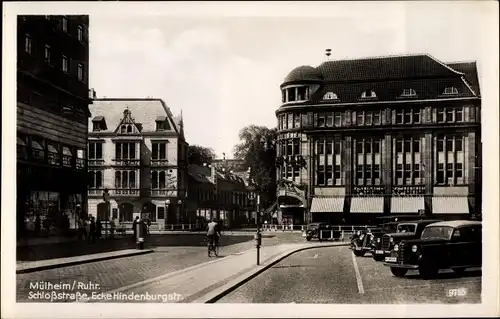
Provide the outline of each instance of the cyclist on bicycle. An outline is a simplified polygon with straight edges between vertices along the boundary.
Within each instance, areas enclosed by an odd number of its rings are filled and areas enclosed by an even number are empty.
[[[218,244],[218,240],[221,234],[220,231],[218,223],[217,223],[214,218],[208,225],[208,229],[207,234],[208,240],[212,245],[216,245]]]

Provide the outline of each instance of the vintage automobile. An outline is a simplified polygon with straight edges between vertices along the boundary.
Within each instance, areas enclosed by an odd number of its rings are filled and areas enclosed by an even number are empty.
[[[385,261],[384,265],[390,267],[392,274],[397,277],[404,277],[409,269],[418,270],[420,275],[425,279],[436,277],[440,269],[451,269],[458,274],[463,273],[467,268],[478,267],[482,267],[482,226],[481,222],[477,221],[455,220],[457,221],[443,221],[427,225],[421,235],[421,239],[404,240],[395,245],[389,256],[385,257]]]
[[[307,241],[309,241],[313,238],[317,238],[319,241],[331,239],[338,239],[341,235],[341,231],[333,228],[328,224],[324,222],[318,222],[316,223],[312,223],[308,224],[302,236],[306,238]]]
[[[388,222],[386,223],[385,223],[380,226],[381,230],[380,232],[376,233],[372,241],[372,243],[371,252],[374,259],[378,261],[383,260],[383,257],[382,259],[376,258],[375,253],[375,251],[377,251],[381,250],[382,241],[381,239],[384,234],[397,232],[397,225],[401,223],[397,222]]]
[[[382,232],[382,228],[378,227],[369,227],[358,231],[351,236],[350,248],[353,252],[355,256],[360,256],[360,257],[364,256],[367,252],[371,251],[373,246],[375,237]]]
[[[427,225],[440,221],[438,220],[416,220],[414,221],[400,222],[397,226],[396,231],[391,233],[387,233],[381,236],[380,241],[372,251],[372,255],[374,260],[379,261],[383,261],[385,257],[389,254],[394,246],[402,240],[415,239],[419,239],[423,230],[424,230]]]

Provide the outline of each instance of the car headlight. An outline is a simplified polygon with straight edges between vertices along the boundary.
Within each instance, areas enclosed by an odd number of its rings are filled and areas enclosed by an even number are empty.
[[[380,243],[381,241],[381,239],[379,238],[377,238],[377,243]]]
[[[415,252],[413,253],[417,252],[417,248],[419,248],[415,245],[413,245],[412,248],[412,252]]]
[[[394,240],[394,238],[391,237],[390,240],[391,244]]]
[[[399,246],[397,243],[394,247],[394,251],[398,251],[399,250]]]

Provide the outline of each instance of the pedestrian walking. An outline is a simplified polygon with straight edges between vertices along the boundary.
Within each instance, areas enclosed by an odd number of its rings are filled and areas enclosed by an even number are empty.
[[[133,231],[133,239],[135,242],[137,235],[137,225],[139,222],[139,217],[137,216],[135,220],[133,222],[133,227],[132,225]]]
[[[85,220],[84,218],[85,235],[87,241],[90,241],[91,239],[90,225],[90,221],[87,217]]]
[[[96,225],[95,220],[93,216],[91,216],[90,221],[90,230],[89,235],[91,242],[95,242],[96,236]]]
[[[150,234],[151,221],[149,217],[147,219],[147,224],[146,222],[147,226],[147,235],[151,235]]]

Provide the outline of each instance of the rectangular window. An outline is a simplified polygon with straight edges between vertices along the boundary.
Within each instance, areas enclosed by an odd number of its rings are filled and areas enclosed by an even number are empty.
[[[413,109],[413,123],[417,123],[416,124],[420,123],[421,119],[420,121],[421,109]]]
[[[456,137],[455,142],[455,150],[456,152],[460,152],[463,151],[463,141],[462,137]]]
[[[452,108],[447,108],[446,111],[446,122],[453,122],[453,115],[454,113]]]
[[[158,219],[165,219],[165,207],[158,207]]]
[[[334,154],[341,154],[341,142],[339,141],[335,141],[334,144]]]
[[[334,113],[331,112],[327,113],[327,127],[333,127],[333,114]]]
[[[32,52],[32,40],[31,36],[27,35],[25,37],[25,52],[29,54],[33,53]]]
[[[418,178],[420,178],[420,164],[414,164],[414,173],[413,177],[417,179]]]
[[[333,167],[330,165],[327,166],[326,175],[327,185],[332,185],[334,184],[333,179]]]
[[[411,164],[405,164],[405,170],[404,174],[406,179],[410,179],[411,177],[412,172],[411,169]]]
[[[459,107],[461,108],[456,108],[455,111],[455,118],[456,122],[463,122],[463,108]]]
[[[380,125],[381,123],[381,111],[375,111],[374,116],[374,121],[373,119],[374,125]]]
[[[287,117],[287,128],[289,129],[293,128],[293,114],[288,114]]]
[[[69,66],[68,62],[68,58],[67,57],[63,55],[62,58],[62,71],[66,73],[68,73]]]
[[[371,140],[369,140],[365,142],[365,153],[370,154],[372,153],[372,147]]]
[[[437,111],[437,122],[439,123],[443,123],[444,121],[444,110],[440,109],[438,110]]]
[[[380,153],[380,145],[381,141],[379,140],[374,140],[373,143],[373,152],[376,154]]]
[[[447,138],[446,143],[446,151],[449,152],[453,152],[453,139],[451,138]]]
[[[406,139],[405,141],[404,139],[404,152],[406,153],[410,153],[411,149],[411,141],[410,139]]]
[[[363,177],[363,165],[357,165],[357,173],[356,175],[357,179],[362,179]]]
[[[325,125],[325,114],[323,113],[319,113],[318,116],[318,127],[324,127]]]
[[[461,163],[456,163],[455,166],[456,164],[456,169],[455,176],[458,178],[462,178],[463,176],[463,164]]]
[[[366,125],[370,126],[371,125],[373,124],[373,112],[369,111],[367,112],[366,113]]]
[[[398,139],[397,141],[396,139],[396,152],[398,153],[402,153],[403,151],[403,141]]]
[[[320,185],[325,185],[325,167],[323,165],[319,165],[318,167],[317,178],[317,184]]]
[[[374,167],[373,177],[376,179],[379,179],[380,177],[380,166],[379,164],[375,164]]]
[[[355,113],[357,113],[357,125],[362,126],[365,124],[364,121],[364,113],[363,111],[359,111]]]
[[[413,152],[416,153],[420,153],[420,140],[418,139],[414,139],[413,142]]]
[[[334,113],[335,115],[334,114],[335,118],[335,125],[336,127],[340,127],[341,125],[341,113],[337,112]]]
[[[286,152],[287,151],[286,155],[291,156],[289,155],[293,155],[293,142],[290,138],[288,141],[287,139],[287,148]]]
[[[412,122],[412,110],[407,110],[409,111],[405,111],[404,118],[404,123],[409,124],[413,123]]]
[[[83,26],[79,25],[78,28],[77,32],[77,36],[79,41],[83,41]]]
[[[154,160],[166,160],[167,158],[167,150],[166,152],[167,147],[167,143],[165,142],[153,142],[152,145],[152,151],[151,158]]]
[[[339,165],[335,165],[335,170],[334,175],[335,179],[340,179],[341,177],[341,166]]]
[[[293,155],[299,155],[301,154],[300,145],[300,140],[296,138],[297,139],[293,139]]]
[[[51,60],[51,49],[49,45],[45,45],[44,57],[45,61],[45,62],[50,64]]]
[[[89,159],[102,159],[102,143],[98,142],[89,142]]]
[[[442,138],[438,138],[437,141],[437,152],[444,152],[444,139]]]
[[[403,124],[404,118],[403,119],[404,115],[404,114],[403,110],[397,110],[396,113],[396,124]]]
[[[369,164],[365,166],[365,177],[368,181],[369,180],[372,178],[372,165]]]
[[[300,128],[300,114],[296,114],[292,115],[294,116],[294,127],[296,128]]]
[[[365,144],[361,141],[358,141],[356,144],[356,153],[359,154],[363,153],[363,144]]]
[[[327,141],[326,144],[326,154],[333,154],[333,141]]]
[[[444,164],[442,163],[438,163],[437,172],[437,183],[441,184],[445,183],[444,166]]]
[[[323,140],[319,140],[317,146],[317,153],[320,155],[324,154],[325,149],[324,148],[324,142]]]
[[[453,176],[453,163],[447,163],[446,170],[447,171],[446,174],[448,178],[454,177]]]
[[[82,63],[79,63],[78,66],[78,80],[80,81],[84,81],[84,67]]]
[[[402,178],[403,176],[403,168],[402,164],[397,164],[396,167],[396,178]]]

